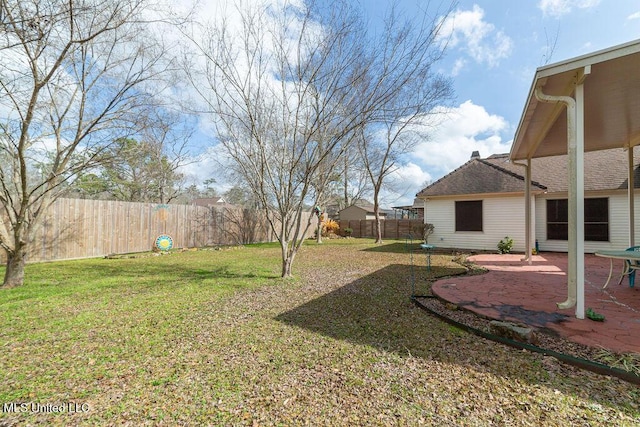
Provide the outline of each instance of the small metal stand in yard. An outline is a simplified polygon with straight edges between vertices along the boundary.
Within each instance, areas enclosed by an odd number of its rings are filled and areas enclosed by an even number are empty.
[[[420,246],[426,254],[427,258],[427,271],[430,272],[431,270],[431,252],[435,247],[434,245],[423,243],[425,244],[420,244]]]
[[[411,287],[411,298],[422,297],[427,297],[429,296],[417,295],[416,294],[415,284],[416,280],[414,266],[414,261],[413,257],[414,249],[414,243],[413,236],[409,234],[405,239],[405,251],[409,253],[410,257]],[[427,259],[427,266],[426,271],[429,272],[431,271],[431,258],[432,250],[436,247],[433,245],[423,243],[419,245],[420,249],[418,251],[425,252]]]

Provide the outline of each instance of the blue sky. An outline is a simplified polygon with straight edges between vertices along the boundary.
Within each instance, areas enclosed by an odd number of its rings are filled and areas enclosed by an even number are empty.
[[[445,26],[451,38],[445,59],[439,64],[438,71],[452,79],[456,96],[452,108],[434,131],[428,141],[421,142],[413,152],[407,154],[396,178],[397,193],[386,192],[382,205],[386,207],[411,203],[415,194],[422,189],[424,182],[438,179],[469,160],[472,151],[477,150],[484,157],[497,153],[508,152],[525,103],[536,68],[640,38],[640,0],[494,0],[476,1],[460,0]],[[355,0],[361,4],[373,25],[381,19],[390,2],[378,0]],[[398,0],[398,6],[409,16],[416,16],[426,2],[422,0]],[[196,165],[200,171],[210,169],[204,164]],[[432,6],[442,3],[432,0]]]
[[[478,150],[483,157],[502,152],[508,152],[524,106],[536,68],[542,66],[640,38],[640,2],[636,0],[507,0],[471,1],[461,0],[457,5],[450,19],[451,40],[445,60],[440,64],[439,71],[452,78],[456,94],[455,107],[434,133],[431,139],[421,144],[407,158],[407,162],[400,170],[403,190],[396,202],[390,193],[387,197],[387,204],[402,204],[409,201],[425,181],[438,179],[468,160],[473,150]],[[368,11],[371,19],[380,18],[387,2],[367,0],[362,3]],[[409,14],[422,4],[414,0],[401,0],[398,5]]]

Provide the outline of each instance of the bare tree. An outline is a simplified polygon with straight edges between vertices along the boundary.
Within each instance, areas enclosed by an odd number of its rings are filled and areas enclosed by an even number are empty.
[[[153,108],[150,113],[145,115],[147,120],[141,132],[141,140],[152,146],[152,157],[158,166],[152,174],[153,180],[153,193],[155,193],[155,199],[150,201],[162,203],[169,203],[173,201],[180,195],[184,188],[185,177],[179,172],[182,167],[193,162],[189,152],[188,146],[195,131],[190,122],[190,117],[182,112],[175,112],[169,111],[165,108]]]
[[[237,9],[238,22],[222,21],[208,29],[204,38],[192,37],[200,52],[204,64],[200,69],[194,60],[186,68],[196,88],[215,116],[219,142],[224,147],[235,172],[249,184],[282,248],[282,277],[291,276],[293,261],[313,220],[313,216],[304,216],[322,201],[328,186],[342,166],[345,152],[354,139],[357,130],[384,117],[383,113],[398,97],[403,85],[418,75],[411,70],[416,61],[409,56],[419,53],[422,61],[430,58],[418,51],[379,52],[367,33],[367,26],[346,0],[334,2],[307,2],[301,7],[298,2],[286,2],[269,8]],[[392,48],[397,39],[397,48],[402,48],[403,28],[396,28],[383,36],[387,47]],[[390,58],[383,60],[375,56],[379,53],[390,54]]]
[[[380,49],[375,55],[378,60],[375,69],[386,70],[396,66],[401,67],[392,72],[390,78],[379,81],[375,72],[371,79],[379,84],[391,86],[387,89],[391,94],[383,105],[380,115],[376,121],[366,123],[358,140],[359,151],[373,189],[376,243],[382,243],[382,233],[380,219],[380,194],[384,183],[397,168],[402,156],[410,152],[421,139],[425,138],[430,125],[430,115],[434,114],[435,108],[449,101],[453,95],[451,82],[436,72],[433,67],[444,56],[444,46],[438,41],[443,20],[438,17],[416,24],[412,21],[400,21],[399,16],[392,11],[385,20],[385,31],[379,42],[375,44]]]
[[[363,161],[363,159],[358,150],[358,146],[354,144],[354,146],[349,148],[345,153],[341,173],[342,178],[341,183],[341,188],[342,194],[340,198],[339,209],[343,209],[352,205],[358,200],[364,199],[371,191],[371,186],[366,166]]]
[[[379,42],[374,44],[378,49],[374,55],[377,59],[371,79],[384,88],[391,95],[387,97],[376,120],[365,123],[358,138],[358,146],[361,159],[372,186],[375,221],[376,243],[382,243],[382,235],[380,213],[380,197],[383,186],[397,169],[404,155],[410,152],[420,140],[427,138],[429,129],[433,124],[431,116],[438,113],[436,107],[443,106],[452,99],[453,93],[451,82],[436,72],[433,67],[444,56],[444,47],[438,40],[443,20],[439,18],[417,24],[412,21],[401,21],[392,9],[385,23],[385,30]],[[388,76],[380,80],[380,70],[391,70]]]
[[[148,10],[146,0],[4,0],[0,4],[0,155],[3,161],[0,170],[0,245],[8,255],[3,287],[22,285],[29,242],[38,230],[45,212],[68,181],[72,180],[82,171],[94,167],[107,145],[119,137],[126,137],[136,132],[137,111],[152,102],[151,90],[161,92],[164,88],[159,77],[167,68],[164,46],[154,40],[143,19]]]

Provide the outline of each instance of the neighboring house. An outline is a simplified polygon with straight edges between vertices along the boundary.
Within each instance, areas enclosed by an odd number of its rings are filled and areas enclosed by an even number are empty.
[[[424,201],[425,222],[434,224],[435,230],[429,241],[440,247],[485,250],[495,250],[499,241],[507,235],[514,239],[513,251],[524,251],[525,231],[524,166],[508,162],[508,154],[494,155],[483,159],[474,151],[471,160],[421,191],[417,196]],[[598,250],[627,248],[628,244],[627,167],[627,152],[620,148],[584,153],[585,225],[585,252],[594,252]],[[532,159],[532,221],[535,225],[532,242],[537,240],[541,251],[567,252],[568,215],[567,210],[567,155]],[[640,155],[634,155],[634,189],[640,188],[640,174],[638,170]],[[640,211],[640,198],[636,198],[635,210]],[[636,218],[636,228],[640,228],[640,218]]]
[[[215,197],[213,198],[196,198],[191,201],[191,205],[208,207],[229,208],[236,207],[234,205],[227,203],[225,199],[221,197]]]
[[[338,216],[340,221],[351,220],[371,220],[375,219],[374,208],[373,204],[359,202],[355,204],[339,211]],[[386,219],[388,215],[386,211],[380,209],[380,219]]]
[[[420,198],[415,198],[412,205],[392,207],[394,213],[392,214],[394,219],[420,219],[424,218],[424,203]]]

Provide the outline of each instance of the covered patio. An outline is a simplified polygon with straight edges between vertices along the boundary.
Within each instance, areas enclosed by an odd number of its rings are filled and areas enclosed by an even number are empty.
[[[539,68],[537,68],[509,156],[512,162],[520,162],[525,168],[526,260],[534,266],[531,250],[535,238],[531,216],[531,160],[535,158],[567,154],[568,158],[568,223],[566,297],[556,296],[559,309],[575,308],[575,316],[579,319],[585,319],[586,298],[588,281],[586,277],[584,187],[584,152],[611,149],[627,150],[628,163],[619,167],[627,168],[628,210],[628,247],[635,246],[635,222],[634,147],[640,143],[640,39],[628,43]]]
[[[640,287],[629,287],[627,277],[618,285],[622,264],[622,260],[614,260],[612,280],[607,288],[603,289],[609,274],[611,260],[590,254],[585,255],[584,295],[586,307],[605,316],[605,320],[600,322],[587,319],[581,320],[573,316],[570,310],[558,308],[556,302],[565,295],[568,272],[568,256],[564,253],[544,253],[532,256],[530,264],[521,262],[522,254],[483,254],[472,256],[469,260],[487,269],[488,273],[484,274],[456,277],[439,280],[432,284],[432,293],[444,300],[485,317],[523,324],[555,334],[574,342],[619,353],[640,353]]]

